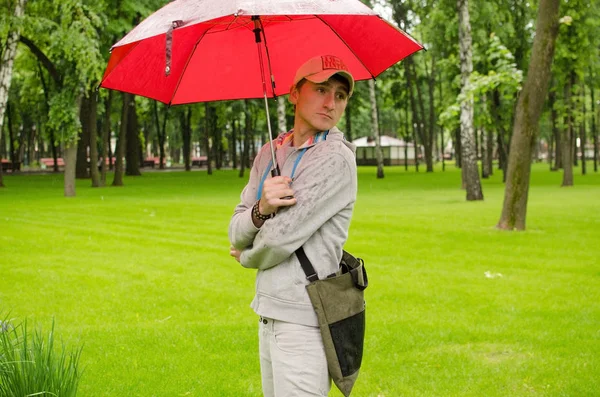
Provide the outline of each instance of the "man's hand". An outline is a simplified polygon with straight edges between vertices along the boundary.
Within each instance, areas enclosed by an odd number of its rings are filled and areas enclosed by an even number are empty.
[[[287,176],[276,176],[265,180],[263,186],[263,193],[259,203],[259,212],[263,215],[275,214],[280,207],[292,206],[296,204],[296,200],[293,189],[290,186],[292,179]]]
[[[231,246],[230,247],[230,256],[234,257],[236,260],[236,261],[240,262],[240,259],[241,251],[237,250],[235,247]]]

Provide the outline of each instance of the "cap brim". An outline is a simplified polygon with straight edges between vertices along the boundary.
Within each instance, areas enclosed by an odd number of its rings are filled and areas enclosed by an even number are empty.
[[[354,84],[354,80],[352,75],[346,71],[340,70],[335,70],[328,69],[330,70],[324,70],[320,72],[304,77],[305,79],[310,81],[314,83],[322,83],[328,80],[332,76],[336,74],[340,74],[348,80],[349,86],[349,96],[353,93]]]

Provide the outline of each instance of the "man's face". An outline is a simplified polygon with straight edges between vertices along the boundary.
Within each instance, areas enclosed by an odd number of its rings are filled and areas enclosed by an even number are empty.
[[[300,89],[294,88],[290,94],[290,102],[296,106],[296,112],[295,129],[311,130],[315,133],[321,131],[329,130],[338,123],[348,103],[348,89],[346,84],[335,79],[330,78],[328,81],[321,83],[313,83],[307,80],[301,85]]]

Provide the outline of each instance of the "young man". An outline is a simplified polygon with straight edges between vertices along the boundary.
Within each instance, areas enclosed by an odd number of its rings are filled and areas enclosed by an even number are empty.
[[[288,100],[295,105],[294,128],[276,138],[276,157],[282,176],[270,177],[271,153],[268,143],[261,149],[254,162],[248,183],[242,193],[229,226],[230,254],[246,268],[258,269],[256,280],[256,293],[251,306],[259,316],[259,349],[263,392],[266,397],[297,396],[327,396],[331,386],[324,349],[316,315],[305,288],[308,283],[295,252],[301,245],[321,279],[335,272],[341,259],[343,246],[346,241],[357,190],[355,147],[344,140],[342,132],[335,127],[346,107],[354,87],[354,80],[343,62],[335,56],[319,56],[309,60],[298,69]]]

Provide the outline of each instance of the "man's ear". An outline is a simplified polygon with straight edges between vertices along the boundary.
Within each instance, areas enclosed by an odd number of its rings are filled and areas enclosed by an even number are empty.
[[[296,85],[293,85],[290,91],[289,98],[288,96],[288,101],[292,104],[296,105],[298,97],[298,90],[296,87]]]

